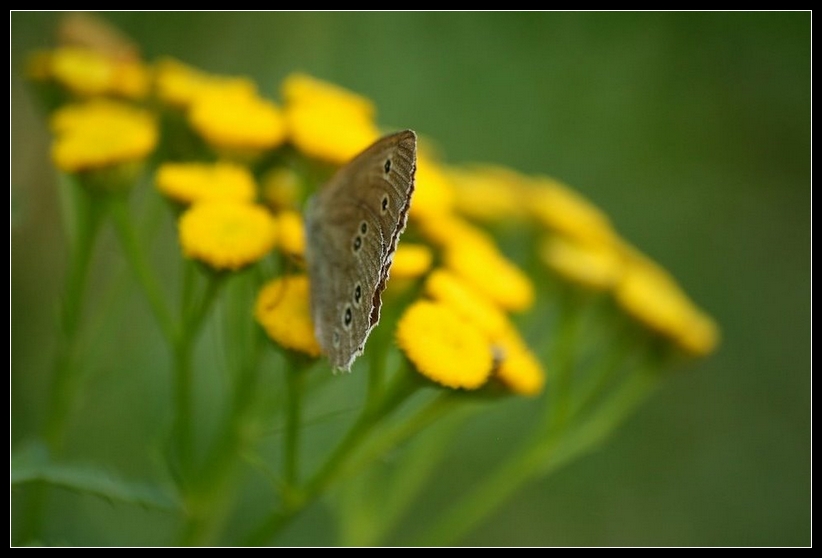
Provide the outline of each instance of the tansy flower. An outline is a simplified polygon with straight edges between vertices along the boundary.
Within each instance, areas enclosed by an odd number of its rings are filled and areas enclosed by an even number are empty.
[[[441,248],[452,244],[457,245],[465,241],[470,242],[484,242],[492,245],[495,241],[490,234],[453,213],[447,213],[430,219],[425,218],[414,223],[417,230],[429,241]]]
[[[393,261],[390,273],[392,279],[411,279],[419,277],[426,273],[429,269],[433,260],[433,255],[431,251],[427,246],[420,244],[414,244],[405,242],[399,244],[396,251],[393,256]]]
[[[544,264],[563,278],[569,281],[594,290],[608,290],[616,284],[622,273],[624,266],[623,258],[615,248],[608,244],[584,244],[559,235],[549,235],[540,246],[540,256]]]
[[[695,306],[672,277],[658,266],[648,261],[633,260],[627,268],[615,291],[616,301],[626,312],[651,329],[672,340],[687,352],[697,356],[704,356],[714,351],[719,339],[719,329],[711,318]]]
[[[188,118],[192,128],[200,134],[216,151],[244,155],[256,155],[263,151],[275,148],[285,141],[286,134],[285,121],[279,108],[272,102],[252,94],[237,90],[212,90],[199,95],[195,98],[189,110]]]
[[[443,215],[449,214],[452,209],[454,198],[453,186],[449,178],[435,158],[422,149],[418,153],[414,196],[409,213],[410,217],[417,221],[437,220]]]
[[[475,237],[465,237],[456,242],[449,243],[445,248],[443,258],[446,267],[453,271],[471,285],[505,310],[516,311],[525,310],[534,303],[534,288],[528,276],[500,253],[495,245]]]
[[[505,335],[497,339],[493,344],[496,364],[494,370],[494,375],[514,393],[527,396],[537,396],[542,390],[545,383],[545,373],[539,361],[514,329],[509,329]]]
[[[396,332],[397,343],[418,371],[431,380],[444,386],[456,389],[475,389],[480,387],[488,380],[493,365],[492,352],[484,334],[470,322],[465,320],[449,307],[440,303],[422,300],[410,305],[399,321]]]
[[[452,272],[444,269],[437,269],[430,274],[425,283],[425,294],[435,300],[450,307],[462,317],[476,325],[492,340],[503,336],[512,326],[507,317],[500,307]]]
[[[142,160],[155,148],[158,138],[158,134],[155,122],[149,112],[121,103],[99,99],[76,105],[69,105],[57,110],[52,117],[51,124],[55,137],[52,147],[52,157],[58,168],[67,172],[79,172],[88,170],[108,168],[125,163],[131,163]]]
[[[211,91],[230,91],[253,95],[257,93],[257,86],[252,80],[242,77],[219,76],[202,71],[170,57],[166,57],[157,62],[155,69],[155,84],[158,98],[164,103],[173,107],[184,109],[188,108],[199,95]]]
[[[278,226],[278,248],[285,254],[299,257],[303,257],[305,252],[305,235],[304,224],[302,216],[299,212],[291,210],[282,211],[277,214]]]
[[[313,324],[310,311],[309,280],[306,275],[284,276],[270,282],[263,287],[258,295],[255,307],[255,318],[272,340],[286,348],[317,357],[321,354],[321,348],[315,337]]]
[[[525,206],[539,222],[553,231],[586,243],[611,243],[616,235],[606,214],[583,196],[566,185],[549,178],[536,178],[529,189]]]
[[[156,174],[156,186],[166,196],[182,204],[221,200],[241,202],[252,202],[256,195],[256,188],[253,176],[246,167],[229,162],[203,163],[188,162],[190,163],[166,163],[160,166]]]
[[[301,176],[291,168],[283,166],[277,166],[267,171],[261,179],[262,193],[263,200],[275,211],[284,210],[292,210],[300,206],[303,189],[303,180]]]
[[[273,248],[276,240],[276,222],[264,207],[256,205],[236,202],[207,202],[194,205],[183,214],[179,221],[179,234],[182,250],[187,257],[199,260],[218,270],[235,270],[260,260]]]
[[[147,94],[149,83],[149,75],[147,70],[139,61],[115,59],[97,51],[82,47],[68,46],[55,49],[49,59],[49,73],[55,81],[77,95],[89,96],[111,94],[134,98],[142,98]]]
[[[446,175],[453,187],[455,210],[465,216],[483,221],[499,221],[509,219],[519,219],[525,216],[524,191],[523,184],[528,180],[514,171],[500,166],[484,165],[475,165],[471,166],[450,166],[445,169]]]
[[[374,120],[375,110],[373,104],[367,99],[336,85],[302,74],[292,74],[284,80],[282,88],[289,139],[296,148],[306,155],[336,164],[344,164],[379,138],[380,134]]]

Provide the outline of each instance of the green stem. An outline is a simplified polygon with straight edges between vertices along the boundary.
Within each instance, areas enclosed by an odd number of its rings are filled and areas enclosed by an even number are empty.
[[[636,371],[594,412],[564,431],[554,431],[545,437],[533,439],[505,461],[471,492],[446,511],[435,524],[417,543],[422,546],[443,546],[453,544],[468,533],[522,487],[537,478],[545,476],[581,455],[590,451],[611,433],[644,400],[659,381],[659,375],[647,372],[644,368]]]
[[[284,482],[291,487],[295,486],[298,480],[300,422],[304,389],[304,371],[294,359],[290,359],[289,368],[286,372],[286,409],[283,460]]]
[[[416,376],[404,368],[397,373],[393,382],[385,391],[379,401],[365,407],[356,421],[319,470],[306,484],[302,490],[288,491],[285,495],[282,509],[271,513],[250,535],[245,542],[250,545],[264,545],[294,519],[308,504],[312,502],[330,485],[339,478],[343,466],[352,453],[365,439],[367,435],[380,420],[389,414],[416,391],[421,384]]]
[[[545,428],[552,429],[560,428],[567,419],[570,411],[570,401],[572,382],[575,370],[575,353],[581,318],[581,301],[578,293],[574,288],[563,287],[560,297],[559,322],[554,356],[552,360],[555,377],[553,395],[546,409],[546,415],[543,421]]]
[[[128,206],[128,197],[115,195],[111,199],[109,204],[117,233],[126,257],[134,272],[138,281],[146,296],[157,321],[164,336],[169,343],[173,343],[178,334],[171,312],[163,294],[162,289],[146,258],[139,239],[134,228]]]

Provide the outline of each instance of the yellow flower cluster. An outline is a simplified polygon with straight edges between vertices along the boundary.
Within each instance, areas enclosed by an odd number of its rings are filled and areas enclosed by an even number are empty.
[[[152,71],[121,40],[118,48],[102,33],[100,41],[67,41],[65,46],[32,56],[28,70],[34,79],[54,82],[72,94],[95,98],[84,104],[63,106],[53,115],[53,158],[59,169],[73,173],[144,160],[158,142],[156,122],[148,111],[102,98],[110,95],[142,100],[152,92],[164,115],[175,115],[189,133],[211,148],[209,152],[193,151],[189,160],[160,164],[155,176],[157,190],[180,205],[188,207],[178,221],[182,253],[219,270],[236,270],[260,260],[276,247],[300,267],[306,243],[301,207],[314,184],[300,165],[286,166],[280,163],[252,172],[244,163],[288,144],[308,160],[341,166],[380,136],[373,102],[341,87],[301,73],[289,75],[281,85],[282,106],[262,96],[252,79],[212,74],[167,57],[157,61]],[[551,178],[526,176],[500,165],[446,165],[424,137],[419,144],[414,193],[410,211],[409,233],[418,243],[401,242],[394,256],[391,279],[422,287],[423,298],[409,305],[398,324],[396,342],[420,373],[449,388],[476,389],[493,380],[520,394],[536,395],[544,388],[545,372],[507,315],[532,309],[537,296],[533,279],[501,250],[493,236],[478,224],[519,223],[542,235],[536,255],[554,276],[589,289],[610,293],[625,312],[691,354],[706,355],[716,348],[719,329],[709,316],[697,308],[671,277],[620,239],[607,215],[574,189]],[[259,293],[255,317],[271,338],[288,348],[316,356],[320,353],[310,322],[308,306],[309,278],[300,274],[273,281]]]

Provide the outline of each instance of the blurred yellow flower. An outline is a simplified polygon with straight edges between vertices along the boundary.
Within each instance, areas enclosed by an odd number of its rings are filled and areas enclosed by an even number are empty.
[[[504,167],[485,164],[486,165],[450,166],[446,168],[446,175],[453,187],[455,210],[465,216],[482,221],[493,222],[512,219],[521,219],[526,215],[525,192],[523,185],[528,179],[513,170]]]
[[[493,374],[514,393],[527,396],[536,396],[541,392],[545,384],[545,373],[540,362],[514,329],[509,329],[507,334],[498,339],[494,344],[496,365]]]
[[[297,73],[289,76],[283,81],[282,92],[285,104],[284,108],[290,142],[300,151],[309,156],[336,164],[344,164],[379,138],[380,133],[374,121],[375,111],[373,104],[367,99],[343,88],[304,74]]]
[[[626,312],[651,329],[672,340],[687,352],[696,356],[705,356],[714,351],[719,341],[719,330],[712,318],[695,306],[674,279],[664,270],[647,260],[633,260],[627,268],[615,291],[616,301]]]
[[[193,205],[180,217],[178,225],[181,247],[187,257],[199,260],[218,270],[235,270],[260,260],[274,248],[276,237],[276,221],[263,206],[236,202],[206,202]]]
[[[420,244],[415,244],[404,242],[399,244],[394,254],[390,272],[391,279],[411,279],[419,277],[426,273],[430,268],[433,261],[433,254],[428,246]]]
[[[415,228],[429,241],[440,248],[444,248],[452,244],[457,245],[463,242],[484,242],[488,244],[494,244],[494,239],[490,234],[453,213],[447,213],[431,218],[424,218],[414,223]]]
[[[256,187],[253,175],[246,167],[228,162],[204,163],[189,162],[185,163],[163,163],[157,171],[155,181],[158,189],[166,196],[182,204],[221,200],[241,202],[252,202],[256,196]]]
[[[454,200],[453,185],[441,166],[436,160],[423,149],[418,152],[414,195],[409,214],[410,218],[419,221],[435,220],[451,212]]]
[[[431,380],[444,386],[456,389],[475,389],[481,387],[489,378],[493,365],[492,353],[490,346],[481,330],[462,318],[452,308],[440,303],[422,300],[409,306],[399,321],[396,332],[397,343],[418,371]]]
[[[259,292],[255,306],[255,318],[273,341],[288,349],[301,352],[317,358],[321,353],[321,348],[316,339],[310,311],[310,295],[309,280],[306,275],[294,275],[279,278],[267,283]]]
[[[445,269],[437,269],[430,274],[425,283],[425,293],[435,300],[450,307],[457,312],[460,316],[476,325],[491,339],[501,337],[512,325],[503,311],[487,297],[479,292],[454,273]]]
[[[58,83],[77,95],[85,96],[113,94],[135,99],[145,98],[149,88],[150,78],[147,68],[137,60],[119,59],[113,58],[101,52],[83,47],[68,46],[55,49],[48,59],[48,73]]]
[[[624,267],[624,261],[620,254],[613,246],[605,244],[586,244],[558,235],[550,235],[542,243],[540,247],[540,256],[544,264],[553,271],[566,280],[594,290],[608,290],[615,286],[621,275]]]
[[[612,243],[616,235],[606,214],[583,196],[566,185],[548,177],[534,178],[532,184],[528,190],[526,207],[538,221],[551,230],[577,240],[588,243]]]
[[[278,247],[284,253],[291,256],[304,257],[306,243],[305,238],[304,221],[301,213],[291,210],[282,211],[277,214],[278,226],[279,230],[278,235]]]
[[[50,123],[55,136],[52,146],[52,157],[57,167],[66,172],[79,172],[94,169],[106,168],[125,163],[132,163],[143,159],[153,151],[158,141],[158,133],[155,121],[148,112],[123,103],[101,99],[97,99],[81,104],[67,105],[55,111]]]
[[[169,57],[164,57],[155,64],[155,85],[157,95],[161,102],[173,107],[184,109],[188,108],[199,95],[211,91],[230,91],[253,95],[257,94],[257,86],[253,81],[245,77],[221,76],[207,73]]]
[[[467,236],[447,245],[444,250],[443,259],[446,267],[453,271],[476,289],[505,310],[520,311],[529,308],[534,302],[534,289],[530,278],[499,251],[495,244],[473,237]]]
[[[263,151],[277,147],[285,141],[286,135],[285,121],[282,112],[273,102],[237,89],[214,89],[196,96],[189,109],[188,118],[192,128],[196,131],[215,149],[233,154],[243,154],[256,155]]]

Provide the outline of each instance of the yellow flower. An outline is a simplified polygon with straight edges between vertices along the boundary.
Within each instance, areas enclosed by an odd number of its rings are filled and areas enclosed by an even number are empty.
[[[651,329],[672,340],[688,353],[698,356],[704,356],[712,353],[719,341],[719,330],[714,321],[706,314],[695,306],[672,277],[658,266],[647,260],[634,260],[628,267],[615,292],[616,301],[626,312]]]
[[[137,99],[145,97],[149,87],[149,71],[137,60],[115,59],[103,53],[84,47],[67,46],[55,49],[51,54],[49,61],[49,72],[55,81],[76,94],[86,96],[112,94]]]
[[[439,163],[422,148],[418,153],[414,195],[409,214],[412,219],[422,221],[435,220],[451,212],[454,198],[453,185]]]
[[[303,218],[301,214],[296,211],[289,210],[277,213],[278,223],[278,246],[281,251],[286,254],[299,257],[304,257],[305,249],[305,234]]]
[[[149,113],[125,104],[99,99],[82,104],[65,106],[54,113],[51,124],[55,137],[52,147],[52,158],[59,169],[69,172],[79,172],[94,169],[106,168],[125,163],[132,163],[143,159],[152,152],[159,140],[155,121]]]
[[[262,196],[265,202],[274,210],[292,210],[299,207],[302,198],[303,184],[303,180],[299,174],[289,167],[278,166],[271,169],[264,174],[261,180],[262,188]]]
[[[286,134],[285,121],[279,108],[273,102],[237,89],[215,89],[197,95],[190,107],[188,116],[191,126],[215,149],[233,154],[258,154],[263,151],[277,147],[285,141]]]
[[[446,169],[446,175],[453,186],[454,194],[454,203],[456,211],[470,218],[488,222],[510,219],[520,219],[525,215],[524,190],[526,179],[514,171],[500,166],[483,165],[459,167],[454,166]]]
[[[255,318],[271,339],[286,348],[317,357],[321,354],[321,348],[315,336],[310,310],[310,299],[309,280],[306,275],[296,275],[279,278],[270,282],[263,287],[258,295],[255,307]]]
[[[114,78],[114,66],[109,58],[102,54],[86,48],[74,47],[62,47],[54,50],[51,57],[50,66],[50,73],[56,81],[74,93],[81,95],[102,95],[109,91]]]
[[[516,331],[512,329],[494,343],[497,363],[493,374],[512,391],[517,394],[528,396],[537,396],[542,390],[545,383],[545,373],[540,362],[527,346]]]
[[[273,248],[276,240],[276,222],[264,207],[252,204],[233,202],[207,202],[194,205],[183,214],[179,221],[179,233],[182,250],[187,257],[199,260],[218,270],[235,270],[260,260]]]
[[[557,235],[552,235],[545,239],[540,248],[540,255],[546,266],[568,281],[596,290],[607,290],[612,288],[620,278],[624,267],[623,259],[615,248],[609,245],[601,244],[585,244]]]
[[[534,303],[534,288],[528,276],[499,252],[495,245],[478,237],[467,236],[456,242],[449,243],[444,249],[444,261],[446,266],[478,290],[505,310],[518,311],[528,309]]]
[[[203,163],[166,163],[160,166],[156,175],[156,183],[159,190],[168,197],[183,204],[220,200],[242,202],[252,202],[256,195],[256,188],[253,176],[246,167],[229,162]]]
[[[540,223],[552,230],[573,239],[588,243],[611,243],[616,235],[606,214],[583,196],[566,185],[549,178],[535,178],[532,185],[528,190],[527,208]]]
[[[381,136],[374,120],[375,110],[373,105],[368,99],[333,84],[302,74],[292,74],[283,82],[282,91],[285,102],[285,117],[290,141],[296,148],[306,155],[336,164],[345,164]]]
[[[202,71],[169,57],[165,57],[156,63],[155,76],[157,96],[164,103],[173,107],[184,109],[189,107],[198,96],[208,91],[233,91],[253,95],[257,93],[256,84],[248,78],[213,75]]]
[[[489,378],[493,364],[491,349],[483,333],[470,322],[463,319],[448,306],[434,302],[421,300],[409,306],[399,321],[396,333],[397,343],[419,372],[428,378],[444,386],[456,389],[475,389],[481,387]]]
[[[429,241],[441,248],[451,245],[458,245],[464,242],[484,242],[490,244],[494,243],[493,237],[481,229],[455,214],[447,213],[433,218],[425,218],[414,223],[419,232]]]
[[[487,297],[479,292],[455,274],[445,269],[437,269],[430,274],[425,283],[425,293],[435,300],[452,308],[463,318],[475,324],[491,339],[501,338],[512,326],[505,313]]]
[[[400,243],[393,257],[393,262],[391,266],[390,273],[391,279],[413,279],[421,276],[429,270],[433,260],[433,255],[431,251],[427,246],[420,244]]]

